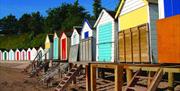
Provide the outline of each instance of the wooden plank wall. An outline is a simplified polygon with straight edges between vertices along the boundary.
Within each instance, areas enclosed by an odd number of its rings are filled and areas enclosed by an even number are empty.
[[[140,62],[145,63],[149,62],[149,44],[148,29],[148,25],[146,24],[145,24],[135,27],[125,30],[119,32],[119,56],[120,62],[129,62],[140,63],[142,63]]]

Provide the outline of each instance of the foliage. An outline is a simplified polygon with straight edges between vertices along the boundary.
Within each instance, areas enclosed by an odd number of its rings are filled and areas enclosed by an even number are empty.
[[[94,0],[93,7],[93,11],[95,19],[97,19],[102,9],[101,2],[101,0]]]

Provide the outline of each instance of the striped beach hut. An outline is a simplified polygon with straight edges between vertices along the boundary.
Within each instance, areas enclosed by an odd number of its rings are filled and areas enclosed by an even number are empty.
[[[34,60],[36,58],[37,54],[37,50],[33,47],[31,51],[31,60]]]
[[[93,25],[89,23],[88,20],[84,19],[86,20],[84,21],[81,33],[80,49],[80,61],[90,61],[88,62],[93,61],[97,60],[96,59],[96,35],[95,30],[94,32],[91,25]]]
[[[49,34],[46,36],[45,45],[45,49],[49,51],[46,53],[46,57],[44,58],[49,59],[53,59],[53,34]]]
[[[21,59],[21,58],[20,54],[21,56],[19,49],[16,49],[15,54],[15,60],[17,60],[17,61]]]
[[[174,16],[180,14],[180,0],[158,0],[159,14],[159,19],[166,18],[172,16]]]
[[[94,25],[94,28],[96,28],[96,35],[97,33],[96,38],[97,36],[96,45],[96,61],[105,62],[113,62],[117,60],[117,42],[116,44],[117,40],[117,24],[114,18],[115,14],[114,12],[108,11],[107,11],[103,9],[100,14]]]
[[[56,32],[54,33],[53,42],[53,59],[59,59],[59,39]]]
[[[40,58],[37,58],[41,60],[39,61],[43,61],[45,59],[45,55],[44,50],[42,47],[39,47],[38,51],[39,55],[38,57]]]
[[[4,60],[3,59],[2,56],[3,54],[1,50],[0,51],[0,61]]]
[[[69,54],[70,42],[71,44],[70,39],[72,32],[62,32],[62,34],[60,36],[60,60],[65,61],[69,60],[68,59]]]
[[[10,61],[15,60],[15,52],[11,49],[10,48],[9,55],[9,60],[12,60]]]
[[[2,56],[4,61],[8,60],[8,53],[9,52],[5,51],[3,52],[3,56]]]
[[[31,49],[29,47],[26,52],[26,56],[27,58],[26,57],[27,60],[31,60]]]
[[[82,30],[81,26],[74,26],[73,28],[73,32],[71,36],[71,43],[69,55],[69,62],[76,62],[79,58],[78,59],[79,53],[79,46],[81,34],[81,28]]]
[[[22,49],[21,52],[21,60],[27,60],[27,55],[26,50]]]
[[[120,4],[117,12],[115,16],[116,20],[117,18],[119,22],[118,26],[119,25],[119,56],[120,62],[127,62],[142,63],[146,63],[150,62],[155,63],[157,62],[157,38],[156,27],[155,25],[158,18],[158,0],[122,0]]]

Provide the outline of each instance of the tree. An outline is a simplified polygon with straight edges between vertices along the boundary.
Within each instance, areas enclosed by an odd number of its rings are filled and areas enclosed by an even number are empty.
[[[32,29],[28,26],[31,26],[29,25],[31,21],[32,18],[30,14],[23,14],[22,17],[20,17],[19,21],[18,21],[20,33],[24,33],[32,31],[30,30]]]
[[[93,11],[95,19],[97,19],[100,12],[101,12],[102,8],[101,4],[101,0],[94,0],[93,7]]]
[[[2,32],[6,34],[17,34],[18,32],[18,25],[16,17],[10,14],[10,15],[7,16],[2,18],[1,21],[1,25],[3,28]]]
[[[36,13],[32,13],[31,16],[31,20],[28,27],[29,27],[32,32],[34,32],[35,36],[36,35],[43,32],[44,23],[44,19],[40,14],[39,12],[34,12]]]

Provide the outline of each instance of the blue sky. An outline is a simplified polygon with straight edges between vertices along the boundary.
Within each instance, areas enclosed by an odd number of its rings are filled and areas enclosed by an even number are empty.
[[[40,13],[44,16],[46,16],[47,15],[46,10],[50,9],[48,8],[53,8],[59,6],[64,2],[68,3],[72,3],[76,0],[0,0],[0,18],[1,18],[10,14],[14,15],[18,18],[25,13],[30,13],[38,11],[40,11]],[[83,6],[91,15],[93,14],[93,10],[92,3],[93,5],[93,0],[79,0],[79,4]],[[113,10],[114,10],[114,9],[118,4],[118,0],[101,0],[102,4],[102,6],[108,9]]]

